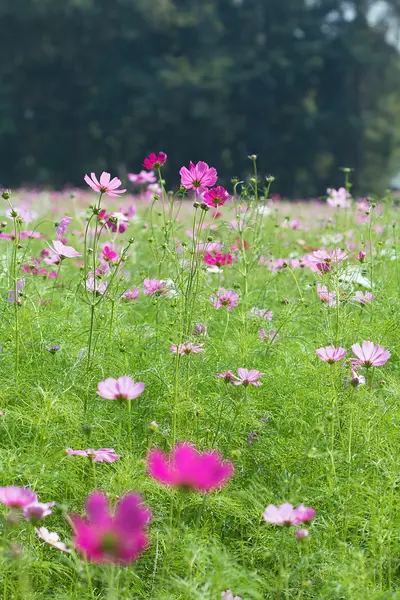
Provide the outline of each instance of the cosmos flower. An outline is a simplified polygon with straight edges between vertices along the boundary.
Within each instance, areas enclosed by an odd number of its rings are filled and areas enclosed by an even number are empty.
[[[384,366],[391,356],[391,352],[379,345],[374,345],[374,343],[370,341],[363,341],[361,347],[358,343],[351,346],[352,351],[358,359],[352,359],[352,361],[354,366],[363,366],[367,367],[376,366]]]
[[[105,399],[112,400],[132,400],[137,398],[144,392],[145,384],[141,382],[135,383],[131,377],[127,376],[122,376],[117,379],[112,378],[108,378],[98,384],[97,393]]]
[[[52,514],[52,508],[55,504],[55,502],[51,502],[45,503],[34,502],[34,503],[28,505],[23,508],[23,512],[24,516],[27,521],[36,522],[46,517],[47,516]]]
[[[34,528],[39,538],[46,542],[48,544],[62,551],[63,551],[68,553],[72,551],[67,547],[65,543],[60,541],[59,535],[55,532],[51,532],[45,527],[38,528]]]
[[[218,374],[216,376],[223,379],[225,382],[229,383],[233,383],[235,380],[235,376],[232,371],[228,370]]]
[[[269,343],[274,343],[278,340],[280,336],[275,329],[272,329],[267,332],[263,327],[262,329],[258,330],[258,334],[260,338],[260,339],[269,341]]]
[[[176,354],[177,353],[181,355],[196,353],[201,353],[204,351],[203,346],[203,344],[197,344],[190,342],[187,343],[179,345],[172,344],[170,347],[170,351]]]
[[[317,284],[317,293],[322,302],[326,303],[329,306],[335,306],[337,301],[336,297],[336,293],[335,291],[329,292],[328,287]]]
[[[212,301],[215,309],[225,308],[229,311],[232,311],[234,307],[238,306],[239,294],[232,290],[227,290],[224,288],[219,288],[217,292],[209,297],[211,301]]]
[[[120,455],[116,454],[115,450],[112,448],[101,448],[97,450],[92,449],[80,450],[74,450],[70,448],[66,448],[66,454],[70,456],[76,456],[87,457],[93,460],[93,462],[103,462],[110,463],[114,462],[120,458]]]
[[[68,216],[64,216],[56,226],[56,234],[59,241],[65,234],[72,220],[72,218]]]
[[[172,280],[145,279],[143,283],[144,289],[144,294],[153,296],[158,297],[172,297],[175,293],[174,285]]]
[[[372,293],[367,291],[368,292],[363,293],[362,291],[357,291],[353,297],[351,297],[351,301],[357,302],[364,305],[372,301],[376,298]]]
[[[251,316],[252,316],[271,321],[273,317],[273,312],[267,309],[260,309],[256,307],[253,307],[250,311]]]
[[[62,260],[66,258],[76,258],[82,255],[72,247],[64,245],[60,240],[56,240],[52,242],[54,246],[50,246],[51,251],[55,254]]]
[[[4,505],[13,507],[24,508],[31,504],[37,503],[38,499],[36,494],[28,488],[19,487],[14,485],[4,487],[0,487],[0,503],[4,504]]]
[[[225,485],[233,475],[234,469],[232,463],[223,461],[218,452],[214,451],[199,452],[193,445],[185,442],[176,445],[169,458],[160,449],[154,449],[149,452],[147,460],[147,467],[149,475],[164,485],[179,487],[189,487],[201,492],[207,492],[218,489]]]
[[[130,173],[129,172],[127,176],[129,181],[138,185],[143,184],[155,183],[156,181],[156,177],[155,173],[151,170],[148,172],[144,170],[137,174]]]
[[[330,364],[332,364],[344,358],[348,351],[340,347],[328,346],[327,347],[323,347],[316,350],[316,352],[320,359]]]
[[[351,208],[351,196],[343,186],[337,190],[329,188],[327,190],[328,197],[327,198],[327,204],[332,207],[337,208]]]
[[[278,525],[297,525],[310,522],[315,518],[315,509],[306,507],[302,505],[295,509],[291,503],[285,503],[278,506],[278,507],[272,504],[268,505],[263,514],[263,519],[267,522]]]
[[[99,182],[94,172],[92,172],[90,177],[86,174],[84,178],[85,182],[95,191],[102,194],[106,194],[111,197],[117,197],[122,194],[126,192],[126,189],[118,189],[121,185],[121,181],[115,176],[112,180],[109,173],[103,172],[100,176]]]
[[[121,298],[127,300],[133,301],[137,299],[140,293],[140,292],[139,288],[135,288],[133,289],[129,289],[124,292]]]
[[[145,158],[143,164],[146,169],[151,170],[155,168],[157,169],[163,166],[165,163],[167,159],[167,154],[163,152],[159,152],[158,154],[153,153],[149,155],[149,156]]]
[[[231,254],[227,253],[220,253],[215,251],[211,253],[207,253],[202,260],[208,265],[220,267],[228,265],[234,263],[235,259]]]
[[[242,600],[242,598],[238,596],[234,596],[232,591],[229,589],[221,593],[222,600]]]
[[[221,186],[217,186],[205,192],[203,196],[204,203],[212,207],[216,208],[221,206],[225,204],[229,200],[230,196],[226,189]]]
[[[245,368],[238,368],[238,375],[232,383],[237,386],[242,385],[247,386],[252,385],[257,387],[262,385],[262,382],[258,381],[264,374],[255,369],[249,370]]]
[[[197,195],[201,195],[211,187],[215,185],[218,176],[215,168],[210,168],[207,163],[201,161],[195,164],[191,160],[189,167],[190,168],[182,167],[179,172],[181,176],[181,182],[182,186],[189,190],[190,189],[195,190]]]

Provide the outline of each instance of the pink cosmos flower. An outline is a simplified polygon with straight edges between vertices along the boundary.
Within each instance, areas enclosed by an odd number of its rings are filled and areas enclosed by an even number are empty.
[[[278,340],[280,336],[275,329],[272,329],[267,332],[263,327],[262,329],[258,330],[258,334],[261,339],[264,340],[268,340],[269,342],[270,343],[274,343]]]
[[[309,534],[309,530],[303,528],[295,531],[295,533],[296,539],[300,541],[306,538]]]
[[[358,254],[358,259],[360,263],[363,263],[366,257],[366,253],[362,251],[361,250]]]
[[[365,385],[366,381],[365,377],[359,374],[356,368],[354,366],[352,369],[352,376],[350,382],[350,383],[353,387],[357,387],[361,385]]]
[[[122,299],[133,301],[137,299],[140,293],[140,292],[139,288],[135,288],[130,290],[129,289],[125,291],[123,295],[122,294]]]
[[[207,336],[207,326],[202,323],[198,322],[199,323],[196,323],[193,331],[193,335],[196,336],[200,336],[204,337]]]
[[[391,356],[391,352],[379,345],[374,345],[374,343],[370,341],[363,341],[361,346],[358,344],[353,344],[351,347],[353,353],[357,358],[352,361],[354,366],[363,366],[367,367],[374,366],[384,366]]]
[[[215,309],[225,308],[229,311],[232,311],[234,307],[238,306],[239,294],[232,290],[227,290],[224,288],[219,288],[216,294],[211,295],[210,299],[213,303]]]
[[[158,297],[161,296],[166,297],[170,297],[174,295],[174,291],[173,282],[169,280],[145,279],[143,283],[145,295],[150,295]]]
[[[267,309],[260,309],[256,307],[254,307],[250,310],[250,314],[253,316],[270,321],[272,320],[273,316],[273,312]]]
[[[15,295],[14,290],[10,290],[9,293],[7,300],[8,303],[12,303],[16,302],[20,306],[22,302],[21,297],[26,284],[26,280],[24,279],[18,279],[16,283],[17,298],[15,300]]]
[[[127,376],[122,376],[117,379],[108,378],[98,384],[97,394],[108,400],[132,400],[137,398],[144,392],[145,384],[141,382],[135,383],[131,377]]]
[[[18,487],[18,486],[11,485],[4,487],[0,487],[0,503],[5,505],[14,507],[23,508],[38,501],[37,495],[34,492],[27,488]]]
[[[361,291],[357,291],[353,297],[350,297],[352,301],[360,303],[364,305],[372,301],[376,298],[371,292],[365,292],[365,294]]]
[[[85,283],[85,286],[88,291],[94,293],[92,292],[96,291],[96,295],[103,295],[106,293],[108,286],[108,282],[106,281],[101,281],[95,280],[95,278],[92,272],[87,274],[88,275],[87,279]]]
[[[223,600],[242,600],[242,598],[238,596],[233,596],[233,592],[229,589],[221,593],[221,596]]]
[[[118,189],[121,185],[121,181],[115,176],[112,180],[109,173],[103,172],[100,177],[100,181],[98,181],[96,176],[94,172],[92,172],[90,177],[86,174],[84,178],[85,182],[95,191],[102,194],[106,194],[111,197],[117,197],[122,194],[126,192],[126,189]]]
[[[126,214],[122,212],[115,212],[107,213],[105,209],[104,209],[99,212],[98,217],[99,220],[104,221],[108,229],[115,233],[124,233],[127,229],[129,225],[129,220]]]
[[[68,216],[64,216],[60,221],[56,227],[56,234],[58,239],[60,240],[60,238],[64,236],[66,231],[72,220],[72,218]]]
[[[331,251],[327,251],[326,249],[322,249],[314,251],[311,255],[308,255],[308,263],[310,267],[314,266],[317,270],[323,273],[331,270],[332,266],[339,264],[349,256],[339,248],[337,248]]]
[[[326,303],[329,306],[335,306],[337,301],[336,298],[336,293],[335,291],[329,292],[328,287],[317,284],[317,292],[322,302]]]
[[[235,381],[234,379],[233,384],[238,386],[241,385],[247,386],[252,385],[257,386],[257,387],[262,385],[262,382],[258,381],[264,374],[255,369],[250,370],[243,368],[238,368],[238,377],[235,376]]]
[[[330,364],[332,364],[344,358],[348,351],[340,347],[337,348],[333,346],[328,346],[326,347],[320,348],[316,350],[317,355],[324,361]]]
[[[231,372],[233,371],[228,370],[218,374],[216,376],[223,379],[225,382],[230,383],[234,383],[235,379],[235,375]]]
[[[220,253],[215,251],[211,253],[207,253],[202,260],[208,265],[220,267],[228,265],[234,263],[235,259],[231,254],[227,253]]]
[[[82,450],[74,450],[70,448],[66,448],[66,454],[72,456],[78,456],[87,457],[93,460],[93,462],[103,462],[110,463],[114,462],[120,458],[120,455],[116,454],[114,448],[103,448],[96,450],[92,449]]]
[[[297,525],[310,522],[315,518],[315,509],[306,507],[302,505],[295,509],[291,503],[285,503],[277,507],[273,504],[268,505],[262,516],[264,520],[272,524],[283,525]]]
[[[207,191],[207,189],[215,185],[218,177],[217,172],[215,168],[210,168],[207,163],[201,161],[195,164],[191,161],[188,170],[186,167],[182,167],[179,172],[181,176],[181,183],[184,188],[195,190],[198,195],[202,194]]]
[[[68,553],[72,551],[68,548],[65,543],[60,541],[59,535],[55,532],[51,532],[45,527],[38,528],[34,528],[39,538],[46,542],[48,544],[60,550]]]
[[[117,252],[110,246],[107,244],[103,247],[102,252],[102,257],[105,261],[109,262],[113,262],[118,260],[119,256]]]
[[[224,462],[218,452],[212,451],[200,452],[191,444],[184,442],[176,445],[172,451],[170,457],[164,455],[162,451],[158,449],[154,449],[149,452],[147,460],[147,467],[149,475],[161,483],[167,485],[177,487],[181,486],[189,487],[201,492],[207,492],[218,489],[225,485],[233,475],[234,469],[233,464],[229,462]]]
[[[186,343],[178,346],[174,344],[173,343],[170,347],[170,351],[176,354],[177,353],[181,355],[188,354],[197,353],[201,353],[204,351],[203,346],[205,344],[197,344],[190,342]]]
[[[74,258],[82,255],[71,246],[66,246],[59,240],[55,240],[50,248],[61,260],[67,258]]]
[[[52,514],[52,508],[55,504],[55,502],[43,503],[35,502],[28,505],[23,508],[23,512],[24,516],[27,521],[37,522],[47,516]]]
[[[217,186],[205,192],[203,197],[204,203],[208,205],[215,208],[219,207],[225,204],[229,200],[230,196],[226,189],[221,186]]]
[[[165,163],[167,159],[167,155],[163,152],[159,152],[158,154],[153,153],[149,155],[149,156],[145,158],[143,164],[146,169],[151,170],[155,168],[159,168],[163,166]]]
[[[74,544],[77,550],[90,561],[98,563],[108,563],[126,564],[135,561],[148,544],[148,538],[145,529],[151,518],[151,510],[143,504],[140,495],[133,493],[129,493],[119,500],[114,516],[110,512],[107,498],[101,491],[91,492],[86,501],[86,519],[76,514],[70,515],[74,531]]]
[[[138,173],[139,174],[128,173],[127,177],[129,181],[138,185],[143,184],[153,183],[156,182],[156,177],[154,172],[152,171],[146,172],[148,171],[143,170]]]
[[[328,195],[327,200],[327,204],[332,207],[339,208],[351,208],[351,196],[343,186],[337,190],[329,188],[327,190]]]

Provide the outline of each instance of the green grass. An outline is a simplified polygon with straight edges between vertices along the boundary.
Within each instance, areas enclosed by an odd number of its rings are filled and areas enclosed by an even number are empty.
[[[354,211],[335,212],[336,223],[322,222],[327,209],[304,205],[279,205],[262,220],[262,234],[251,221],[242,236],[252,245],[246,254],[250,264],[245,293],[244,259],[239,251],[237,262],[215,275],[200,268],[191,325],[198,321],[208,324],[203,354],[181,357],[177,385],[177,440],[192,440],[201,450],[214,447],[235,464],[235,476],[225,488],[206,496],[165,488],[146,475],[145,458],[150,446],[170,450],[176,362],[168,346],[178,343],[185,309],[184,294],[155,301],[142,293],[136,302],[120,302],[118,298],[126,287],[141,287],[144,277],[170,277],[185,291],[187,268],[178,278],[172,233],[165,240],[161,213],[153,215],[154,232],[142,226],[149,221],[148,208],[141,206],[128,231],[115,239],[120,250],[130,235],[135,239],[112,294],[115,303],[107,299],[96,308],[94,357],[87,374],[89,308],[84,301],[82,273],[72,260],[63,262],[52,305],[40,301],[52,299],[54,281],[29,274],[18,316],[20,340],[20,368],[15,379],[15,318],[13,304],[5,302],[12,285],[12,242],[1,239],[3,307],[0,323],[3,351],[0,355],[1,400],[0,443],[0,484],[30,486],[44,503],[55,499],[57,506],[42,524],[66,541],[72,536],[65,514],[84,511],[84,501],[90,491],[100,487],[113,500],[128,490],[139,490],[154,513],[150,528],[151,544],[135,564],[124,568],[90,564],[87,571],[79,554],[67,555],[41,542],[25,520],[10,528],[2,519],[0,593],[2,600],[78,600],[95,599],[216,600],[228,588],[245,600],[277,599],[382,600],[400,598],[400,489],[399,467],[400,421],[398,364],[399,314],[399,270],[394,223],[399,212],[386,197],[381,215],[373,209],[365,224],[356,224]],[[257,252],[277,258],[304,255],[299,238],[310,248],[337,247],[322,238],[342,233],[341,248],[352,245],[349,262],[356,265],[357,252],[372,240],[363,269],[367,277],[373,276],[374,302],[364,307],[348,300],[355,290],[365,288],[324,275],[324,281],[335,281],[342,298],[338,311],[321,303],[315,289],[316,276],[307,268],[275,273],[257,264]],[[375,369],[374,386],[348,387],[342,381],[351,374],[347,360],[330,367],[318,358],[314,349],[336,343],[350,351],[351,344],[369,339],[391,350],[393,356],[385,366]],[[287,502],[315,507],[317,515],[307,540],[299,544],[292,528],[273,527],[260,518],[266,506]],[[130,413],[126,404],[104,400],[95,393],[101,379],[129,375],[146,384],[146,392],[134,402]],[[215,373],[240,367],[255,368],[265,373],[260,388],[227,386]],[[65,456],[65,448],[113,447],[122,458],[112,464],[90,464],[85,458]],[[208,297],[219,285],[239,292],[242,298],[226,324],[227,311],[214,309]],[[236,215],[225,205],[212,237],[230,247],[238,236],[225,224]],[[89,198],[72,208],[65,195],[56,216],[75,216],[70,229],[81,229]],[[175,222],[175,237],[191,243],[186,235],[194,210],[189,202]],[[46,240],[25,240],[17,258],[38,256]],[[280,340],[269,346],[259,339],[256,331],[267,324],[279,330]],[[252,306],[270,309],[275,313],[271,324],[250,317]],[[296,231],[283,227],[285,214],[300,218],[307,229]],[[55,238],[51,223],[39,227],[49,241]],[[83,251],[82,239],[68,234],[70,245]],[[62,349],[52,356],[44,345],[60,344]],[[259,437],[250,445],[246,442],[251,431]],[[89,389],[87,414],[83,405]],[[170,502],[174,519],[170,527]]]

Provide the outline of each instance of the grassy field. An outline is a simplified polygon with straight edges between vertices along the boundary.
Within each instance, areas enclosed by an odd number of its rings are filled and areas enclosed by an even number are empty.
[[[398,210],[392,197],[347,202],[343,207],[328,206],[326,200],[307,202],[266,201],[269,183],[255,175],[246,185],[237,184],[234,195],[215,210],[189,191],[172,194],[140,184],[118,198],[93,190],[53,193],[20,190],[5,196],[0,238],[2,295],[1,341],[0,485],[30,488],[42,503],[55,502],[51,513],[38,523],[23,517],[22,510],[1,505],[1,600],[134,600],[170,600],[262,599],[385,600],[399,598],[400,539],[399,464],[400,422],[398,365],[399,303]],[[90,559],[74,540],[70,513],[84,515],[86,497],[95,490],[104,490],[112,506],[130,490],[138,492],[152,512],[146,549],[129,564],[116,564],[114,540],[102,541],[104,563]],[[149,474],[148,455],[152,447],[166,452],[182,441],[193,443],[199,451],[214,450],[235,468],[232,478],[206,493],[187,485],[165,485]],[[306,527],[309,535],[302,540],[295,537],[300,525],[278,526],[262,518],[267,505],[287,503],[315,508],[315,518]],[[133,400],[107,400],[97,393],[99,382],[128,375],[146,388]],[[392,356],[382,366],[360,367],[352,374],[353,345],[368,340],[389,350]],[[259,385],[236,385],[216,375],[242,368],[260,370]],[[109,463],[66,453],[67,448],[78,450],[112,448],[120,458]],[[332,345],[347,350],[345,357],[331,364],[320,359],[315,350]],[[40,526],[58,534],[69,552],[54,548],[36,534]],[[201,351],[179,354],[170,348],[194,342]],[[81,256],[70,256],[54,239],[74,248]],[[374,298],[362,304],[358,292],[370,292]],[[327,258],[313,253],[323,248],[332,254]],[[222,288],[231,292],[225,306]],[[119,535],[129,537],[128,522]],[[146,280],[167,281],[159,286]]]

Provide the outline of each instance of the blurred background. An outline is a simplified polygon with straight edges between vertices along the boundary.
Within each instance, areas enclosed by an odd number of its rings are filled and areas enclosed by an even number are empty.
[[[391,185],[400,187],[400,0],[373,1],[307,0],[0,0],[1,40],[0,81],[0,182],[6,186],[34,185],[59,188],[66,184],[83,185],[84,172],[107,170],[122,176],[128,171],[138,172],[146,153],[163,150],[169,155],[166,175],[170,186],[179,185],[178,169],[190,161],[204,160],[217,168],[223,182],[228,183],[233,175],[241,177],[252,167],[247,154],[258,153],[260,173],[276,176],[275,191],[293,198],[315,196],[343,183],[342,165],[356,169],[352,176],[357,194],[379,192]]]

